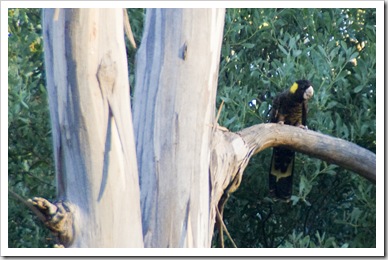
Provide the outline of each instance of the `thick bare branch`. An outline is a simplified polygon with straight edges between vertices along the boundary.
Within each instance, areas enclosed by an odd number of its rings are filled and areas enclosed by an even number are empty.
[[[287,146],[297,151],[323,160],[335,164],[359,174],[372,182],[376,183],[376,157],[374,153],[353,143],[313,131],[309,130],[304,130],[297,127],[275,124],[260,124],[244,129],[238,133],[246,143],[251,151],[255,154],[267,148],[275,146]]]
[[[359,174],[372,182],[376,183],[376,158],[375,154],[353,143],[316,132],[286,125],[268,123],[255,125],[236,133],[225,131],[218,128],[214,131],[212,142],[211,164],[210,169],[212,186],[211,197],[211,219],[215,219],[215,208],[219,203],[222,195],[225,193],[226,198],[237,189],[241,182],[243,173],[251,157],[256,154],[268,148],[276,146],[286,146],[297,151],[323,160],[340,166]]]

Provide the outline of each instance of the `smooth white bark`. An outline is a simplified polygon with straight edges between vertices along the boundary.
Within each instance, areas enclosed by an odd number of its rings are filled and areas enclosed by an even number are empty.
[[[58,197],[71,203],[74,209],[74,222],[75,234],[73,247],[143,247],[141,227],[140,196],[134,138],[131,115],[127,64],[123,28],[123,9],[59,9],[55,18],[53,9],[44,9],[43,17],[46,72],[52,128],[55,160],[58,184]]]
[[[210,247],[213,226],[210,219],[210,195],[211,189],[209,169],[210,165],[212,126],[214,118],[217,83],[225,9],[148,9],[143,38],[137,55],[136,82],[134,101],[134,122],[140,179],[144,242],[146,247]]]

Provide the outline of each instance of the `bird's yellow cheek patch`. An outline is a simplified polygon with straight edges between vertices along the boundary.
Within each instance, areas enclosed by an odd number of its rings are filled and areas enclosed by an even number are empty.
[[[295,93],[298,88],[298,84],[296,82],[290,87],[290,91],[293,95]]]

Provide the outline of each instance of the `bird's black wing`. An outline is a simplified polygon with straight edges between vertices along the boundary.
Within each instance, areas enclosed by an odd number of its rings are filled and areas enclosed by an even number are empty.
[[[280,104],[280,97],[278,94],[274,99],[272,103],[272,106],[269,115],[269,122],[273,123],[277,123],[278,121],[277,117],[278,117],[279,110]]]
[[[302,108],[302,123],[306,128],[307,124],[307,117],[308,105],[307,100],[304,100]]]
[[[292,191],[292,181],[294,166],[294,162],[295,152],[286,148],[282,147],[274,147],[272,156],[271,161],[269,173],[269,185],[270,195],[275,198],[287,201],[290,199]],[[279,118],[284,121],[284,116],[290,112],[289,105],[289,99],[287,92],[280,93],[274,100],[273,103],[271,118],[271,122],[275,123],[279,122]]]

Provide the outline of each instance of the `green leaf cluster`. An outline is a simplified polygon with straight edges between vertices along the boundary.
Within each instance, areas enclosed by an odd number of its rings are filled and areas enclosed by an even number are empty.
[[[143,23],[145,16],[145,10],[141,8],[134,8],[126,10],[128,14],[130,24],[137,48],[140,46],[143,29]],[[129,81],[130,85],[131,101],[132,101],[134,91],[135,81],[135,58],[137,49],[134,49],[125,35],[125,41],[127,53],[128,69]]]
[[[225,105],[218,123],[234,131],[239,130],[252,125],[269,121],[267,115],[274,97],[280,92],[291,86],[294,81],[303,78],[311,81],[315,90],[313,99],[309,103],[309,110],[307,124],[310,129],[350,141],[375,152],[376,138],[376,32],[375,9],[227,9],[222,49],[217,102],[218,107],[223,99]],[[299,153],[296,157],[293,195],[289,204],[272,201],[268,196],[268,175],[271,153],[269,149],[254,157],[250,162],[244,174],[242,183],[238,191],[233,194],[226,205],[224,216],[225,222],[232,237],[239,247],[376,247],[375,200],[375,186],[356,174]]]
[[[40,9],[10,9],[8,13],[8,189],[25,198],[39,196],[53,198],[55,194],[54,170],[52,153],[51,136],[47,95],[44,78],[43,59],[43,46]],[[19,201],[9,194],[8,205],[8,221],[9,247],[47,247],[54,243],[53,238],[46,227]]]

